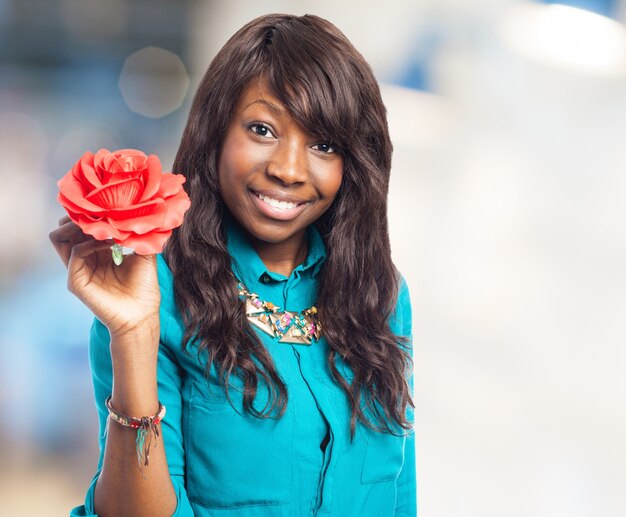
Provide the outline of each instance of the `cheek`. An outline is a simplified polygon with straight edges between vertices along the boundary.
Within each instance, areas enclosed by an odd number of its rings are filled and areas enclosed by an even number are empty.
[[[218,164],[218,173],[219,187],[222,195],[228,196],[230,191],[236,190],[242,178],[245,174],[246,167],[245,163],[241,163],[242,159],[243,153],[236,153],[237,146],[227,140],[224,144]]]
[[[262,169],[267,160],[266,152],[259,146],[252,145],[249,140],[236,133],[225,139],[218,165],[218,171],[220,187],[229,186],[231,188],[242,185],[246,182],[247,178],[255,174]]]
[[[220,194],[223,201],[229,210],[233,211],[240,202],[238,199],[241,197],[238,178],[236,169],[232,167],[232,163],[220,160],[218,172],[218,185]]]
[[[320,190],[326,198],[332,201],[336,195],[341,185],[343,178],[343,162],[336,164],[324,171],[324,175],[320,179]]]

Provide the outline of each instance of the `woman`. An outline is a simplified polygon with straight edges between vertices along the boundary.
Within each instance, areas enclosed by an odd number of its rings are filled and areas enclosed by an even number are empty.
[[[161,255],[127,257],[121,267],[112,266],[108,245],[85,235],[65,217],[49,237],[68,268],[68,288],[95,313],[89,350],[101,430],[99,466],[83,506],[76,508],[72,515],[281,516],[310,515],[415,516],[414,442],[410,429],[410,347],[411,313],[407,287],[391,262],[385,207],[392,154],[384,108],[374,76],[361,55],[331,23],[314,16],[267,15],[240,28],[213,60],[197,91],[173,169],[185,175],[191,206],[181,227],[174,232]],[[115,421],[107,423],[108,414],[156,416],[162,404],[168,410],[149,449],[149,463],[138,469],[134,430]],[[276,332],[285,321],[303,321],[299,331]]]

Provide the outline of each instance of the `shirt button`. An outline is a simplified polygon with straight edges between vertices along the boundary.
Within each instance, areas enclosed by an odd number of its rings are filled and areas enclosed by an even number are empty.
[[[269,275],[266,273],[262,275],[261,279],[263,283],[269,283],[271,279]]]

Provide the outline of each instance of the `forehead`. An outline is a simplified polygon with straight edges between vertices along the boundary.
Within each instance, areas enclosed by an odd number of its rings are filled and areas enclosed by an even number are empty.
[[[277,114],[287,114],[287,110],[285,106],[266,80],[262,78],[258,78],[251,81],[244,88],[238,98],[236,107],[236,111],[242,111],[253,105],[261,105],[266,107]]]
[[[257,76],[250,80],[242,90],[237,100],[234,115],[241,116],[248,110],[257,107],[265,109],[274,115],[295,124],[308,133],[332,141],[336,144],[348,147],[347,143],[341,135],[345,132],[346,128],[339,123],[340,117],[332,95],[320,88],[309,92],[311,85],[294,83],[288,79],[274,76],[271,71]]]

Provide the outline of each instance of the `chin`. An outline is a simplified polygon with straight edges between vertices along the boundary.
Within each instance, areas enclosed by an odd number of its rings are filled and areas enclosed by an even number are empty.
[[[247,232],[255,239],[269,244],[278,244],[286,241],[293,237],[299,233],[304,232],[306,228],[289,229],[279,228],[266,228],[255,229],[257,228],[246,228]]]

